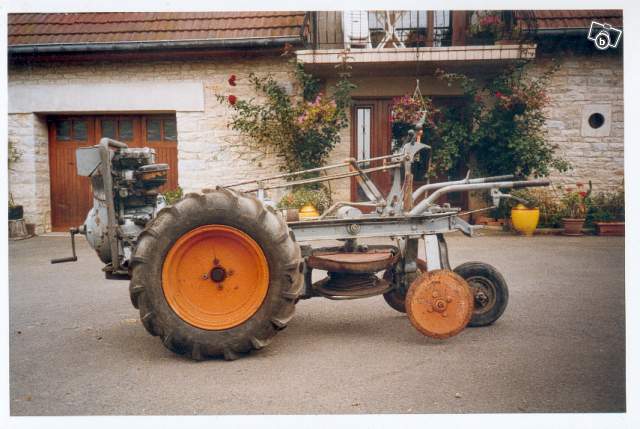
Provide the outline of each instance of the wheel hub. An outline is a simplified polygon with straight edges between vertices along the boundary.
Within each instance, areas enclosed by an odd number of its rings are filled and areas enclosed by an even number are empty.
[[[227,274],[226,269],[220,266],[215,266],[211,271],[210,276],[212,281],[217,283],[221,283],[227,278]]]
[[[495,286],[486,279],[479,277],[475,277],[467,279],[467,280],[473,292],[475,307],[475,314],[483,313],[487,311],[495,304],[496,296]]]

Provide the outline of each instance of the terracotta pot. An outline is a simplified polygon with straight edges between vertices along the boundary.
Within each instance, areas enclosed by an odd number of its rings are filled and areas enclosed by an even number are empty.
[[[477,225],[486,225],[490,222],[495,220],[494,219],[485,215],[477,215],[479,216],[474,216],[474,224]]]
[[[579,219],[563,218],[563,226],[564,228],[563,235],[572,236],[579,236],[583,235],[582,230],[584,223],[585,219]]]
[[[625,222],[595,222],[596,229],[597,235],[602,236],[625,236]]]

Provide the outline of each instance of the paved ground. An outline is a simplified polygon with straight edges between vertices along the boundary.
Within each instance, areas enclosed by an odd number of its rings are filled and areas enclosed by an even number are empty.
[[[503,317],[491,327],[469,329],[444,342],[425,338],[412,328],[407,318],[386,306],[381,296],[347,303],[316,299],[299,303],[294,321],[265,350],[234,362],[217,360],[197,363],[172,354],[143,329],[129,300],[126,282],[104,281],[98,260],[81,239],[78,264],[48,265],[48,258],[68,255],[69,240],[59,237],[41,237],[10,244],[10,394],[12,415],[138,414],[266,414],[500,412],[622,412],[625,408],[624,242],[622,238],[489,236],[475,239],[453,236],[449,240],[452,265],[475,259],[490,262],[502,271],[510,286],[510,303]]]

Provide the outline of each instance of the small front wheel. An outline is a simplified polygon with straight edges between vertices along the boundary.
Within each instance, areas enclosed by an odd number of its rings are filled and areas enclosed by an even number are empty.
[[[383,296],[387,304],[395,310],[402,313],[406,313],[406,309],[405,302],[407,290],[413,281],[422,274],[427,272],[427,265],[425,260],[421,259],[416,259],[417,267],[417,271],[409,275],[405,275],[405,278],[395,275],[393,268],[387,270],[384,274],[383,279],[393,283],[395,279],[405,283],[403,284],[394,284],[394,288],[382,295]]]
[[[492,266],[488,264],[480,262],[466,262],[455,268],[454,271],[468,282],[474,297],[474,310],[469,326],[477,327],[490,325],[500,318],[507,306],[509,297],[508,288],[505,280],[501,274]]]

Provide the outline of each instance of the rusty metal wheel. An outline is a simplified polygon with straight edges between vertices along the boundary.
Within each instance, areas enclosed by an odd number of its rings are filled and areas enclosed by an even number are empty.
[[[466,281],[457,274],[449,270],[435,270],[423,274],[412,283],[407,294],[406,301],[407,313],[412,324],[416,329],[425,335],[433,338],[442,339],[456,335],[466,327],[473,313],[473,297]]]
[[[132,302],[140,311],[140,318],[145,328],[153,335],[160,336],[164,345],[174,352],[187,355],[196,360],[219,356],[229,359],[234,359],[252,350],[266,346],[278,331],[285,328],[293,315],[295,303],[301,291],[302,282],[300,249],[282,218],[274,211],[252,196],[219,188],[207,194],[189,194],[173,206],[163,209],[140,235],[132,260],[130,294]]]
[[[394,283],[394,288],[390,291],[383,294],[383,296],[388,305],[398,312],[406,313],[405,301],[408,288],[414,280],[422,274],[427,272],[427,265],[425,260],[421,259],[416,259],[418,270],[414,273],[407,275],[405,279],[400,278],[395,273],[393,269],[386,270],[382,278],[390,283]]]
[[[453,270],[466,280],[470,287],[474,298],[474,311],[469,326],[477,327],[490,325],[500,318],[507,307],[509,295],[507,284],[503,276],[492,266],[488,264],[480,262],[469,262],[461,264]]]

